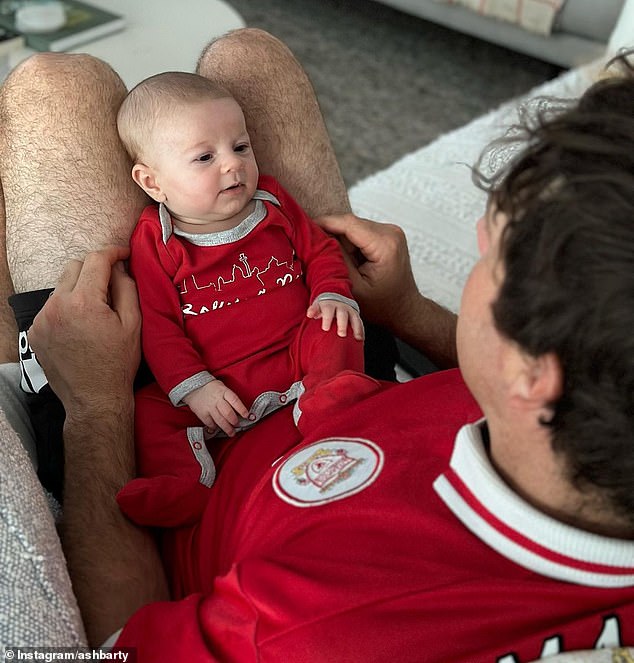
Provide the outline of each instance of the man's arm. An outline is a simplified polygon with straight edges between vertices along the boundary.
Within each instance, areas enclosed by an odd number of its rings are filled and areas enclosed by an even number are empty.
[[[402,230],[394,225],[374,222],[348,214],[322,217],[315,220],[325,230],[339,237],[348,263],[354,294],[360,305],[363,316],[372,322],[389,329],[392,333],[422,352],[441,369],[457,366],[455,335],[457,317],[420,293],[414,279],[406,239]]]
[[[169,597],[160,557],[151,534],[131,524],[120,512],[115,500],[116,493],[134,474],[133,421],[134,406],[132,385],[140,357],[140,317],[134,284],[125,273],[121,262],[127,255],[127,248],[113,248],[89,254],[84,262],[73,261],[66,268],[54,292],[34,322],[28,337],[47,375],[49,382],[67,410],[64,432],[65,456],[65,480],[62,540],[73,585],[91,644],[99,645],[120,628],[138,608],[147,603]]]

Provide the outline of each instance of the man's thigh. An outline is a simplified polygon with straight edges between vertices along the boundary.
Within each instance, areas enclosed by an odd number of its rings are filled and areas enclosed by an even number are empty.
[[[5,199],[7,246],[7,259],[16,293],[54,286],[69,259],[82,259],[87,252],[111,244],[126,244],[146,197],[131,179],[129,160],[118,138],[115,117],[126,90],[121,80],[108,65],[87,55],[40,53],[20,64],[9,76],[0,90],[0,175]]]

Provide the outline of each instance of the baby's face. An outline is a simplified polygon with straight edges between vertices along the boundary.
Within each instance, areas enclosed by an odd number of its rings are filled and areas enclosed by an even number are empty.
[[[245,218],[251,210],[249,204],[257,187],[258,169],[242,111],[238,104],[232,98],[220,98],[187,105],[157,122],[148,159],[155,175],[161,198],[171,212],[175,225],[189,232],[213,232],[232,228]]]

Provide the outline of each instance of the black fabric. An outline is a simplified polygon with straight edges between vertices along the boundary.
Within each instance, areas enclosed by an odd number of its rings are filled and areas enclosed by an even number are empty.
[[[9,297],[8,301],[13,310],[18,326],[18,331],[27,331],[30,327],[34,318],[41,309],[53,291],[52,287],[13,295]]]
[[[395,339],[390,333],[383,328],[369,323],[364,323],[365,329],[365,342],[364,347],[365,373],[377,379],[391,381],[396,381],[395,366],[398,360],[398,352]]]
[[[398,362],[403,369],[413,377],[417,377],[431,373],[439,370],[437,366],[432,362],[422,353],[400,339],[396,339],[396,345],[399,357]]]
[[[65,414],[63,405],[47,384],[37,393],[26,393],[26,402],[31,422],[34,430],[38,465],[38,477],[43,486],[60,501],[62,497],[64,464],[63,443],[63,429]],[[26,332],[30,327],[35,317],[50,295],[53,289],[44,289],[10,296],[9,301],[15,316],[19,332]],[[24,343],[19,343],[20,362],[33,359],[32,350]]]
[[[65,418],[65,412],[61,402],[47,384],[38,394],[26,394],[27,405],[31,422],[34,429],[38,464],[38,478],[42,484],[58,501],[62,502],[64,463],[63,436],[63,429]]]

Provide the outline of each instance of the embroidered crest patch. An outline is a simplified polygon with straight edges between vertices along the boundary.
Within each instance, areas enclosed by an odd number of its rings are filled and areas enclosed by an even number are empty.
[[[348,497],[359,492],[369,486],[381,472],[384,460],[383,452],[376,444],[368,440],[356,438],[328,438],[317,442],[295,453],[279,466],[273,477],[273,487],[276,494],[287,503],[300,507],[316,506]]]

